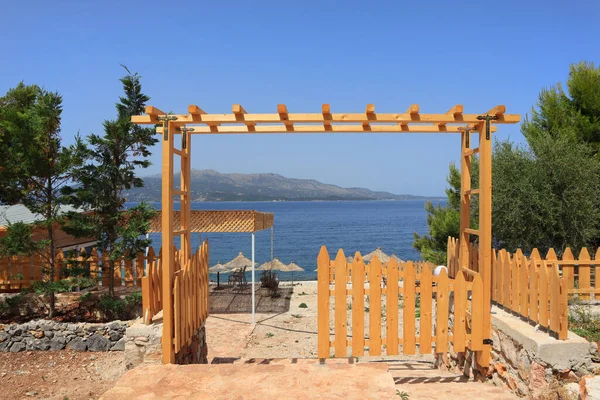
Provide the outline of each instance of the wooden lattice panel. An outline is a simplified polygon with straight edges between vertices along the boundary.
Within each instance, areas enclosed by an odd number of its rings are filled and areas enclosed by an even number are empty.
[[[191,211],[190,226],[190,232],[212,233],[217,232],[254,232],[267,229],[273,226],[274,220],[274,214],[259,212],[252,210],[232,210],[200,211]],[[150,232],[162,232],[162,220],[160,211],[152,220],[150,226]],[[173,211],[173,231],[181,230],[180,221],[180,211]]]

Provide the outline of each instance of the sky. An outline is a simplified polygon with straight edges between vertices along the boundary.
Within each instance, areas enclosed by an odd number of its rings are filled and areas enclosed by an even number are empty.
[[[287,105],[289,112],[320,112],[322,103],[329,103],[333,112],[363,112],[367,103],[373,103],[377,112],[402,113],[412,104],[420,104],[421,113],[443,113],[456,104],[463,104],[465,113],[482,113],[501,103],[508,111],[525,117],[536,103],[540,90],[567,80],[570,64],[584,60],[600,63],[600,1],[507,1],[490,3],[470,1],[294,1],[109,1],[2,1],[0,95],[21,81],[63,94],[62,130],[65,145],[71,143],[75,134],[102,133],[102,121],[116,117],[114,105],[122,91],[118,78],[125,75],[120,63],[143,75],[143,89],[151,98],[149,104],[168,112],[185,113],[189,104],[196,104],[209,113],[228,113],[238,102],[250,113],[276,112],[279,102]],[[456,134],[299,134],[295,135],[206,135],[193,137],[192,167],[228,173],[275,173],[294,178],[309,178],[346,187],[363,187],[400,194],[443,195],[449,163],[459,161],[460,139]],[[518,125],[500,125],[495,139],[524,142]],[[160,147],[153,149],[152,166],[140,175],[160,174]]]

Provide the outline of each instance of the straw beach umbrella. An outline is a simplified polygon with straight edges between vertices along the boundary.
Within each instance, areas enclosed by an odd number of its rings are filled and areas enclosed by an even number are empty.
[[[259,267],[258,266],[257,271],[269,271],[267,270],[276,271],[284,271],[287,266],[283,263],[277,258],[275,257],[272,261],[266,262]]]
[[[244,256],[242,252],[239,252],[238,256],[224,265],[228,270],[232,271],[236,271],[241,270],[245,267],[247,268],[248,267],[252,268],[252,261],[246,257]]]
[[[221,287],[220,286],[220,272],[227,273],[231,271],[224,265],[220,263],[220,260],[218,263],[209,269],[209,272],[213,273],[217,273],[217,288]]]
[[[293,273],[296,272],[300,272],[305,270],[294,262],[292,262],[286,266],[286,268],[285,272],[292,272],[292,288],[293,286]]]
[[[381,250],[381,247],[377,247],[377,249],[370,253],[364,256],[363,259],[366,262],[370,262],[373,257],[374,256],[378,256],[377,257],[381,263],[386,264],[390,261],[390,257]]]

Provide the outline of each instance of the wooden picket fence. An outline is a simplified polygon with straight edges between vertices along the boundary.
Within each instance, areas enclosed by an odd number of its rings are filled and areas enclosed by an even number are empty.
[[[493,302],[519,315],[523,318],[541,326],[556,334],[560,340],[566,340],[568,336],[568,281],[565,275],[561,276],[558,264],[554,261],[541,260],[533,258],[529,259],[519,250],[512,254],[503,249],[493,254],[492,295]]]
[[[174,273],[173,287],[174,307],[174,334],[173,341],[176,354],[183,348],[182,347],[190,344],[194,335],[202,326],[208,316],[208,301],[209,293],[208,284],[209,250],[208,241],[205,241],[197,252],[188,260],[181,260],[181,268]]]
[[[446,265],[448,269],[448,274],[450,278],[455,278],[460,270],[459,257],[460,249],[459,240],[450,236],[448,239],[447,256],[447,261]],[[472,242],[469,245],[469,259],[467,268],[475,272],[479,272],[479,249],[476,243]],[[472,276],[468,275],[467,278],[468,282],[472,280]]]
[[[0,258],[0,292],[15,292],[25,288],[30,288],[33,281],[40,281],[49,278],[45,266],[47,261],[40,255],[26,256],[4,257]],[[66,254],[60,249],[57,254],[57,262],[58,268],[55,268],[55,279],[61,279],[68,275],[70,270],[75,267],[84,269],[91,279],[95,280],[97,284],[107,286],[109,282],[108,269],[108,253],[100,252],[95,248],[88,253],[82,252],[75,255]],[[122,257],[115,262],[114,279],[115,286],[140,286],[145,264],[150,265],[157,257],[152,247],[149,247],[147,255],[140,251],[133,260],[128,257]]]
[[[468,282],[462,272],[454,279],[450,279],[444,270],[438,277],[433,276],[433,264],[407,262],[399,264],[393,259],[384,267],[376,257],[366,266],[360,254],[356,253],[352,263],[348,263],[341,248],[332,264],[327,249],[323,245],[318,257],[318,358],[327,358],[331,356],[331,347],[335,357],[348,357],[348,346],[353,357],[363,356],[366,350],[369,355],[397,355],[401,346],[403,354],[415,354],[417,346],[421,354],[446,352],[451,341],[454,351],[460,352],[468,348],[477,351],[483,349],[483,283],[480,274],[473,272],[473,282]],[[449,299],[453,293],[454,299],[453,325],[450,321]],[[402,333],[398,332],[401,318]],[[333,267],[334,272],[332,281],[330,271]],[[351,320],[347,316],[350,308]],[[365,309],[365,299],[369,304]]]

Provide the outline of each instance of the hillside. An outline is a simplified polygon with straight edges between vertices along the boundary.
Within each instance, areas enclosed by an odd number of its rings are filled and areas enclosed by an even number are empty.
[[[288,178],[275,174],[223,174],[213,170],[191,170],[192,201],[271,201],[275,200],[290,201],[335,200],[397,200],[422,199],[426,197],[409,195],[398,195],[385,192],[372,191],[364,188],[344,188],[337,186],[323,183],[310,179],[298,179]],[[130,190],[127,195],[129,201],[161,201],[161,175],[144,177],[145,187]],[[175,182],[179,182],[179,175],[175,175]]]

